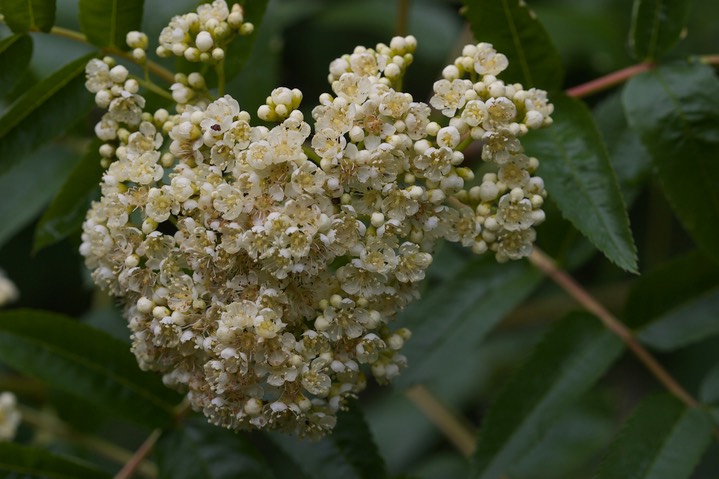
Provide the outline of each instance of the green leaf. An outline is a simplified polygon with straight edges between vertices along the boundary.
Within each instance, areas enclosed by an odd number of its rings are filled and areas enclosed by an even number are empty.
[[[144,4],[144,0],[79,0],[79,17],[81,30],[86,36],[89,42],[100,47],[110,47],[122,50],[127,50],[126,39],[126,34],[130,31],[140,30]]]
[[[49,141],[60,135],[79,119],[87,115],[93,103],[92,95],[88,94],[84,86],[84,66],[93,55],[87,55],[72,62],[42,81],[34,85],[15,101],[0,119],[0,174],[21,160],[23,156]]]
[[[233,40],[227,49],[225,64],[225,75],[226,81],[230,81],[240,73],[250,57],[257,37],[257,32],[262,22],[268,4],[268,0],[243,0],[238,3],[243,4],[245,21],[252,23],[255,28],[254,33],[249,36],[241,36]]]
[[[509,61],[509,66],[500,76],[507,83],[521,82],[525,88],[535,87],[547,90],[559,90],[563,81],[563,69],[561,59],[548,34],[532,10],[521,0],[479,0],[473,1],[465,0],[466,16],[477,42],[491,42],[497,51],[506,55]]]
[[[513,479],[542,479],[575,478],[581,476],[578,472],[594,457],[603,452],[610,442],[615,431],[615,408],[609,406],[607,401],[599,388],[593,388],[576,404],[556,418],[543,438],[534,446],[528,449],[510,469],[508,475]]]
[[[43,148],[33,153],[5,172],[0,173],[0,189],[2,196],[0,203],[0,247],[37,216],[60,186],[78,160],[77,154],[65,148],[56,147]]]
[[[624,88],[623,101],[630,125],[638,132],[643,143],[650,153],[661,184],[669,202],[680,221],[702,250],[715,261],[719,262],[719,251],[716,240],[719,235],[719,224],[716,220],[719,216],[719,149],[719,81],[710,67],[702,64],[679,63],[663,66],[632,78]]]
[[[403,348],[403,354],[408,357],[409,366],[394,382],[399,387],[406,387],[414,383],[425,382],[433,376],[446,374],[447,358],[458,359],[463,352],[456,349],[457,335],[461,336],[463,344],[469,341],[477,345],[508,312],[527,297],[543,279],[543,274],[526,262],[516,262],[508,264],[497,264],[493,258],[479,258],[471,261],[453,278],[431,289],[425,297],[411,304],[399,317],[400,324],[412,330],[412,337]]]
[[[44,449],[7,442],[0,442],[0,474],[3,478],[42,479],[48,478],[57,479],[110,479],[110,475],[81,460],[53,454]]]
[[[184,422],[181,428],[173,430],[162,436],[157,445],[155,455],[159,471],[158,479],[270,479],[274,477],[265,459],[250,440],[245,435],[209,424],[205,418],[193,418]]]
[[[645,326],[653,320],[672,310],[679,309],[704,294],[719,286],[719,266],[709,260],[707,256],[696,250],[673,259],[639,278],[631,290],[623,315],[624,321],[632,328],[639,329]]]
[[[638,331],[638,338],[644,343],[662,350],[673,350],[704,339],[710,336],[719,334],[719,322],[718,318],[719,306],[719,285],[690,302],[672,310],[666,314],[656,319]]]
[[[0,0],[0,12],[5,16],[5,21],[13,32],[18,33],[23,33],[29,31],[42,31],[47,32],[53,27],[55,20],[56,0]]]
[[[22,34],[11,36],[0,41],[0,95],[7,95],[15,85],[25,71],[31,59],[33,48],[33,44],[31,36]]]
[[[384,479],[388,477],[383,460],[378,451],[373,438],[357,402],[352,402],[348,410],[338,414],[337,424],[332,434],[316,442],[312,442],[285,435],[274,434],[268,437],[300,466],[304,474],[315,479],[334,479],[340,477],[344,479]]]
[[[627,205],[631,205],[639,194],[651,170],[651,160],[649,154],[642,144],[637,134],[629,127],[621,100],[621,94],[618,92],[611,95],[600,103],[593,112],[598,128],[606,144],[611,164],[617,175],[621,192]]]
[[[494,400],[481,427],[474,457],[476,468],[475,479],[497,479],[529,449],[551,426],[555,418],[568,406],[589,389],[619,356],[623,348],[621,340],[607,330],[593,317],[587,314],[573,314],[566,317],[552,328],[521,367],[510,379]]]
[[[554,124],[545,130],[534,132],[523,139],[527,151],[540,159],[539,173],[544,180],[548,192],[565,217],[609,259],[622,269],[632,272],[637,272],[637,256],[625,205],[620,192],[616,175],[609,160],[605,145],[591,115],[582,102],[562,94],[557,94],[551,99],[555,106]]]
[[[80,229],[86,213],[92,198],[97,191],[103,170],[101,166],[98,152],[99,142],[95,141],[90,144],[87,152],[71,172],[59,191],[44,213],[35,229],[33,252],[38,251],[65,238]]]
[[[65,316],[43,311],[22,310],[0,313],[0,359],[13,368],[29,376],[37,378],[60,390],[85,397],[100,408],[152,427],[166,426],[172,423],[174,407],[181,401],[178,395],[164,386],[158,376],[140,371],[136,361],[126,344],[104,333]]]
[[[704,378],[700,387],[699,396],[700,401],[707,404],[719,404],[719,363],[717,363]]]
[[[686,25],[690,4],[690,0],[634,0],[632,18],[629,36],[629,45],[632,53],[638,60],[655,59],[670,50],[679,40]]]
[[[711,440],[712,428],[711,418],[704,412],[697,409],[690,409],[671,396],[664,394],[649,397],[642,402],[634,414],[627,422],[608,454],[600,469],[597,479],[680,479],[689,477]]]

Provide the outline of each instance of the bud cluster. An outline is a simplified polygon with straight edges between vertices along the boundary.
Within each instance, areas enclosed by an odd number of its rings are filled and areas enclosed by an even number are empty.
[[[159,39],[160,45],[155,52],[161,57],[180,56],[191,62],[199,62],[214,63],[222,61],[225,57],[225,48],[235,35],[250,35],[254,30],[253,23],[245,22],[242,5],[234,4],[230,9],[224,0],[216,0],[210,4],[203,4],[197,7],[197,11],[183,15],[173,17],[169,25],[161,31]]]
[[[317,437],[333,429],[338,411],[365,387],[367,372],[383,383],[396,376],[407,361],[400,351],[410,332],[390,326],[392,318],[418,295],[418,285],[432,261],[432,252],[439,239],[460,242],[478,252],[493,248],[499,260],[527,255],[516,236],[541,220],[542,180],[528,177],[538,163],[522,155],[516,138],[530,126],[516,119],[542,107],[548,116],[551,109],[539,92],[519,94],[521,85],[506,86],[502,96],[488,94],[489,74],[476,84],[455,78],[438,81],[431,103],[452,118],[445,128],[430,120],[431,107],[396,89],[417,45],[414,37],[396,38],[373,49],[360,47],[330,65],[331,93],[323,94],[312,112],[312,127],[297,108],[303,96],[299,90],[276,88],[256,114],[263,120],[278,122],[274,127],[252,126],[251,117],[230,95],[209,102],[204,95],[182,95],[174,115],[164,110],[141,114],[140,122],[124,123],[114,145],[113,160],[103,178],[101,200],[93,204],[84,223],[81,250],[96,282],[123,300],[132,335],[133,350],[143,368],[161,371],[167,384],[187,391],[192,406],[203,411],[213,423],[232,428],[264,428]],[[465,165],[460,145],[467,136],[479,135],[487,154],[482,157],[499,165],[499,172],[485,175],[482,184],[466,189],[475,176]],[[88,84],[93,86],[104,69],[88,64]],[[205,84],[189,77],[178,83],[195,92]],[[503,135],[505,147],[501,151],[491,135]],[[468,118],[475,104],[479,121]]]

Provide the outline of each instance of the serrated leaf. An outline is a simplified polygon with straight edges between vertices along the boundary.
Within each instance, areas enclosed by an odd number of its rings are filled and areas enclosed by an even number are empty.
[[[86,36],[89,42],[100,47],[112,47],[122,50],[128,49],[126,42],[126,34],[130,31],[140,30],[144,4],[144,0],[79,0],[79,17],[81,30]]]
[[[456,350],[454,338],[458,334],[465,338],[471,337],[477,345],[508,312],[527,297],[542,280],[542,274],[526,262],[517,262],[509,264],[497,264],[492,257],[472,260],[453,278],[432,289],[425,297],[411,304],[400,316],[399,323],[412,331],[412,337],[403,348],[403,353],[408,359],[409,366],[394,382],[399,387],[406,387],[414,383],[425,382],[434,374],[442,374],[447,357],[462,353]]]
[[[544,181],[550,198],[557,204],[563,215],[611,261],[624,270],[631,272],[637,272],[637,255],[625,205],[620,192],[616,175],[609,160],[605,145],[591,115],[582,102],[559,93],[550,99],[555,106],[553,125],[545,130],[534,132],[523,139],[527,151],[540,159],[539,173]]]
[[[22,34],[11,36],[0,41],[0,95],[6,95],[14,86],[25,71],[31,59],[33,48],[33,42],[29,35]]]
[[[3,478],[42,479],[48,478],[57,479],[110,479],[110,475],[81,460],[73,458],[56,455],[44,449],[7,442],[0,442],[0,474]]]
[[[388,477],[383,460],[378,451],[369,429],[357,402],[352,402],[348,411],[339,412],[336,426],[332,433],[320,441],[312,442],[288,436],[274,434],[268,437],[300,466],[304,474],[315,479],[334,479],[340,477],[344,479],[384,479]]]
[[[13,32],[18,33],[23,33],[31,30],[48,32],[53,26],[55,21],[56,0],[0,0],[0,12],[5,16],[5,21]]]
[[[719,404],[719,363],[717,363],[704,378],[700,387],[699,396],[700,401],[707,404]]]
[[[465,0],[466,17],[477,41],[491,43],[497,51],[506,55],[509,61],[509,67],[499,76],[507,83],[521,82],[525,88],[535,87],[547,90],[556,90],[561,87],[563,80],[563,68],[561,58],[544,28],[528,5],[523,0]]]
[[[552,328],[521,367],[510,379],[494,400],[481,427],[474,459],[476,468],[475,479],[497,479],[534,444],[551,425],[555,417],[590,388],[619,356],[623,348],[621,340],[607,330],[593,317],[587,314],[573,314],[564,318]]]
[[[0,174],[0,189],[2,196],[0,203],[0,247],[37,216],[54,194],[77,162],[78,158],[76,153],[65,148],[55,147],[41,149],[28,156],[8,170]]]
[[[683,305],[672,310],[656,319],[638,331],[638,338],[644,343],[661,350],[673,350],[704,339],[711,336],[719,334],[719,285]]]
[[[711,418],[704,412],[697,409],[689,409],[676,399],[665,394],[648,397],[642,402],[634,414],[627,422],[608,454],[600,469],[597,479],[681,479],[690,477],[692,472],[711,440],[712,428]]]
[[[87,152],[72,170],[55,197],[45,211],[35,229],[33,253],[38,251],[65,238],[80,228],[94,192],[98,190],[98,186],[103,170],[101,166],[98,152],[99,142],[91,142]]]
[[[633,6],[632,17],[629,35],[629,45],[633,55],[640,60],[655,59],[670,50],[679,40],[687,22],[690,0],[635,0]]]
[[[716,220],[719,216],[719,135],[719,82],[709,65],[680,63],[660,67],[632,78],[624,88],[623,103],[631,126],[637,132],[651,156],[664,192],[679,220],[701,249],[714,261],[719,262],[719,250],[716,246],[716,240],[719,235],[719,224]]]
[[[166,426],[172,422],[174,408],[180,401],[180,396],[166,388],[158,376],[140,371],[136,361],[126,344],[102,332],[64,316],[44,311],[23,310],[0,313],[0,359],[9,366],[29,376],[37,378],[60,390],[85,397],[100,408],[152,427]]]
[[[274,479],[267,461],[246,436],[209,424],[205,418],[192,418],[184,422],[182,427],[171,431],[162,436],[157,445],[155,455],[158,467],[158,479]]]
[[[642,144],[637,134],[629,127],[621,101],[621,91],[611,95],[601,102],[593,111],[597,126],[606,144],[611,164],[617,175],[621,192],[627,205],[631,205],[639,194],[651,169],[651,160],[649,154]]]
[[[0,173],[4,172],[12,165],[20,161],[22,157],[61,134],[90,111],[93,101],[92,95],[88,94],[84,86],[84,66],[93,55],[86,55],[72,62],[50,76],[34,85],[9,107],[0,120]]]

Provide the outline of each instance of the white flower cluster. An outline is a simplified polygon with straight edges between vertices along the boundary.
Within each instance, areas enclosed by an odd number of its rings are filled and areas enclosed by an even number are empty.
[[[166,384],[186,390],[192,406],[203,411],[213,423],[232,428],[270,428],[301,435],[320,436],[333,428],[338,410],[365,387],[368,371],[382,383],[396,376],[407,360],[399,352],[410,334],[406,329],[392,330],[389,323],[417,294],[417,283],[424,278],[436,242],[444,237],[482,251],[495,244],[498,257],[517,257],[514,234],[539,221],[534,202],[529,224],[524,215],[524,200],[514,192],[530,188],[526,170],[536,167],[536,159],[522,162],[516,136],[526,125],[515,120],[540,93],[525,94],[526,102],[512,110],[482,88],[471,98],[472,83],[455,96],[438,92],[431,103],[460,116],[472,101],[482,104],[488,115],[473,126],[458,116],[445,128],[430,120],[430,107],[395,89],[412,57],[417,40],[398,37],[373,49],[361,48],[332,62],[330,76],[333,94],[323,94],[312,112],[315,133],[298,109],[301,92],[284,88],[275,89],[257,115],[280,123],[273,127],[252,126],[249,114],[229,95],[208,103],[188,97],[173,116],[164,110],[143,114],[140,123],[126,124],[111,145],[114,160],[103,177],[101,201],[94,203],[84,224],[81,250],[96,282],[124,301],[135,353],[142,367],[162,372]],[[474,127],[508,139],[501,153],[491,138],[481,139],[503,171],[479,185],[481,202],[464,185],[474,177],[458,147]],[[481,227],[491,221],[497,224],[490,241]],[[88,65],[88,84],[95,84],[98,67]],[[487,192],[490,182],[496,190],[492,199]],[[512,86],[516,98],[522,87]]]
[[[15,436],[18,427],[21,421],[21,415],[17,408],[17,403],[15,395],[10,392],[0,393],[0,441],[11,441]]]
[[[546,194],[542,178],[533,175],[539,165],[538,160],[525,155],[519,138],[530,130],[550,125],[553,106],[548,102],[546,92],[533,88],[525,91],[520,84],[506,84],[496,77],[508,66],[507,58],[487,43],[465,46],[460,57],[443,71],[443,78],[434,84],[434,95],[429,103],[451,120],[445,134],[453,137],[468,136],[482,145],[482,159],[495,167],[496,171],[485,174],[481,183],[460,194],[462,201],[473,207],[477,222],[482,225],[481,239],[473,245],[474,251],[480,253],[488,249],[494,252],[498,261],[521,258],[530,255],[536,234],[532,227],[544,221],[545,215],[541,208]]]
[[[18,299],[19,295],[18,289],[15,285],[5,274],[3,270],[0,270],[0,307],[4,306]]]
[[[235,35],[250,35],[254,29],[253,23],[245,22],[242,5],[234,4],[230,10],[225,0],[216,0],[210,4],[201,4],[195,12],[173,17],[169,25],[162,30],[159,39],[160,45],[155,52],[161,57],[180,56],[192,62],[219,62],[225,58],[225,48]]]

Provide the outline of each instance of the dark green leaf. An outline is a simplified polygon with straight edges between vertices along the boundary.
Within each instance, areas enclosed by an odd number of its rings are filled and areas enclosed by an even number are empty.
[[[236,77],[241,71],[250,57],[257,35],[257,31],[261,24],[268,4],[268,0],[245,0],[238,2],[244,6],[244,15],[245,21],[252,23],[255,28],[255,32],[249,36],[241,36],[236,39],[228,46],[225,63],[225,77],[228,82]]]
[[[446,373],[445,366],[449,357],[458,360],[463,352],[456,349],[457,335],[477,345],[507,313],[529,295],[543,278],[540,272],[525,262],[506,264],[497,264],[492,257],[472,260],[452,279],[432,288],[425,297],[409,306],[402,314],[399,321],[412,331],[412,336],[403,349],[410,365],[395,382],[401,388],[417,382],[424,382],[434,375]]]
[[[509,61],[509,66],[500,76],[507,83],[521,82],[526,88],[535,87],[547,90],[556,90],[561,87],[563,80],[563,69],[561,59],[548,34],[533,12],[523,0],[479,0],[473,1],[465,0],[466,17],[477,41],[492,43],[496,50],[506,55]]]
[[[315,479],[333,479],[337,478],[350,479],[383,479],[387,477],[384,461],[379,454],[376,445],[357,403],[350,404],[350,410],[339,413],[336,427],[331,435],[317,442],[313,442],[283,435],[271,435],[271,440],[300,466],[304,474]]]
[[[606,148],[591,115],[582,102],[562,94],[557,94],[551,99],[555,106],[554,124],[545,130],[534,132],[524,139],[527,151],[540,159],[540,174],[544,180],[549,194],[566,218],[618,267],[631,272],[637,272],[636,251],[624,202],[619,189],[616,175],[609,160]]]
[[[84,86],[84,66],[93,55],[87,55],[67,65],[49,77],[34,85],[12,104],[0,120],[0,173],[4,172],[13,164],[17,163],[25,155],[64,132],[73,124],[89,112],[93,103],[92,95],[88,94]]]
[[[673,350],[694,342],[702,340],[710,336],[719,334],[719,285],[682,306],[674,309],[656,319],[638,331],[638,336],[641,341],[658,349],[667,350]]]
[[[703,403],[710,404],[719,404],[719,363],[717,363],[706,376],[702,382],[699,394],[699,398]]]
[[[55,20],[56,0],[0,0],[0,11],[4,16],[6,22],[13,32],[18,33],[23,33],[31,30],[48,32],[53,27]]]
[[[98,152],[99,142],[92,142],[89,146],[88,151],[72,171],[58,193],[45,211],[36,228],[33,251],[36,252],[43,248],[61,240],[78,230],[81,226],[92,197],[97,190],[103,172]]]
[[[585,314],[574,314],[568,316],[553,327],[522,366],[510,379],[494,400],[481,427],[474,457],[476,468],[475,478],[488,479],[498,478],[534,444],[553,423],[555,417],[590,388],[619,356],[623,348],[621,340],[607,330],[592,316]]]
[[[81,29],[91,43],[100,47],[112,47],[124,50],[128,48],[126,44],[126,34],[130,31],[139,30],[141,26],[144,0],[79,0],[79,17]]]
[[[655,59],[671,49],[679,40],[687,22],[690,0],[635,0],[632,15],[632,21],[629,34],[629,45],[634,57],[641,60],[648,59]]]
[[[719,266],[710,261],[708,257],[698,251],[693,251],[664,264],[655,270],[640,277],[633,287],[627,302],[623,316],[626,323],[632,328],[639,329],[669,311],[680,308],[709,291],[719,286]]]
[[[615,431],[615,411],[602,396],[600,388],[593,388],[579,402],[556,418],[545,435],[535,446],[528,449],[510,469],[508,476],[514,479],[544,479],[573,478],[581,476],[578,472],[594,457],[603,452],[610,442]]]
[[[710,67],[705,65],[681,63],[663,66],[632,78],[625,87],[623,101],[630,125],[639,135],[651,155],[664,191],[680,221],[702,250],[710,257],[719,263],[719,249],[715,246],[719,233],[719,188],[719,108],[719,81]]]
[[[651,397],[643,401],[629,420],[613,445],[600,469],[597,479],[680,479],[689,477],[711,440],[712,428],[711,418],[704,412],[697,409],[689,409],[673,397],[664,394]]]
[[[33,43],[30,35],[14,35],[0,41],[0,96],[9,93],[25,71],[31,59],[33,48]]]
[[[360,473],[360,477],[369,477],[379,479],[387,477],[384,461],[379,453],[358,403],[355,401],[349,404],[349,409],[338,414],[338,423],[331,436],[332,441],[351,466]]]
[[[184,422],[183,426],[164,435],[157,444],[156,456],[160,479],[270,479],[274,477],[265,459],[246,436],[209,424],[205,418],[194,418]]]
[[[10,366],[25,374],[39,379],[60,390],[85,397],[97,406],[148,426],[166,426],[172,422],[174,406],[181,400],[178,395],[165,387],[156,375],[140,371],[135,360],[126,344],[104,333],[65,316],[43,311],[17,310],[0,313],[0,359]]]
[[[651,169],[651,159],[636,133],[630,129],[622,106],[620,93],[615,93],[600,103],[594,110],[594,116],[599,129],[607,146],[609,157],[618,179],[620,188],[626,203],[632,204],[640,192]]]
[[[53,454],[44,449],[7,442],[0,442],[0,474],[3,478],[42,479],[48,478],[57,479],[109,479],[111,476],[80,460]]]
[[[0,246],[35,218],[55,193],[76,163],[78,159],[77,153],[57,146],[53,148],[43,148],[28,156],[8,170],[0,174],[0,189],[2,196],[0,203]]]

